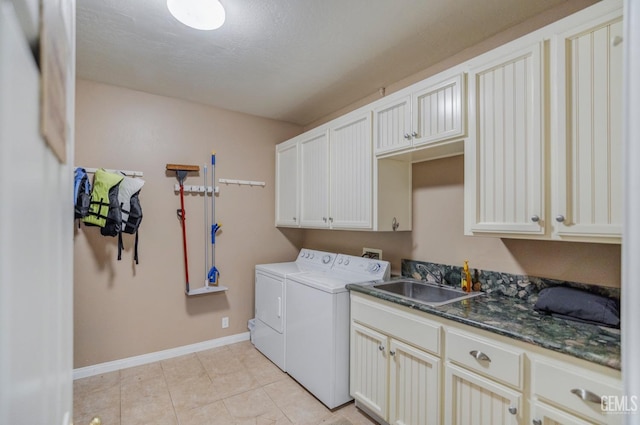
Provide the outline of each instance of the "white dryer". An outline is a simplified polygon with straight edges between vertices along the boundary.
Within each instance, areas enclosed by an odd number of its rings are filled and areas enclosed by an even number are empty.
[[[287,334],[286,343],[287,372],[325,405],[331,409],[346,403],[352,399],[349,393],[349,345],[350,311],[349,293],[345,285],[353,283],[388,280],[390,275],[390,265],[387,261],[375,260],[338,254],[331,270],[315,271],[292,275],[287,278],[286,323]]]
[[[286,280],[288,276],[311,271],[330,270],[337,254],[306,249],[302,248],[295,261],[290,262],[256,265],[255,270],[255,327],[253,331],[253,342],[256,348],[281,369],[286,372],[286,357],[285,353],[286,325],[285,321],[286,315]]]

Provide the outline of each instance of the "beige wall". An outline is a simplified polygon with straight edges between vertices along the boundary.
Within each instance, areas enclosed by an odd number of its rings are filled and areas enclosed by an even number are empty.
[[[363,247],[383,249],[383,258],[391,261],[393,272],[400,273],[400,260],[403,258],[462,266],[464,260],[468,259],[471,267],[517,274],[522,273],[535,276],[609,286],[620,287],[620,245],[521,240],[463,236],[463,155],[449,158],[413,164],[413,232],[387,233],[326,231],[318,230],[305,232],[304,245],[309,248],[335,250],[355,255],[361,255]]]
[[[76,165],[143,171],[146,183],[140,195],[144,216],[140,231],[140,265],[132,262],[132,237],[125,235],[123,261],[116,261],[116,239],[99,236],[99,229],[82,226],[75,234],[74,367],[81,367],[245,332],[248,318],[253,317],[253,276],[255,264],[289,260],[295,256],[300,245],[301,232],[277,230],[274,226],[274,173],[275,144],[300,133],[300,127],[192,103],[80,80],[77,84],[76,123]],[[205,165],[209,163],[212,149],[217,153],[216,178],[225,178],[266,181],[266,188],[220,185],[220,195],[216,199],[216,214],[223,227],[216,240],[216,264],[221,272],[221,283],[230,288],[228,292],[187,298],[184,293],[184,275],[181,227],[175,211],[180,207],[178,195],[174,193],[175,175],[165,173],[166,163]],[[186,200],[190,281],[193,287],[204,284],[204,247],[203,196],[187,195]],[[201,175],[187,177],[186,184],[203,184]],[[230,317],[230,328],[221,330],[222,316]]]

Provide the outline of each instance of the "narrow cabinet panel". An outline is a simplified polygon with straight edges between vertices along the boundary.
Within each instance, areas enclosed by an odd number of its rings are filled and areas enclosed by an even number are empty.
[[[544,224],[544,139],[542,110],[543,96],[543,44],[537,43],[509,55],[493,59],[482,65],[474,67],[470,73],[469,91],[470,105],[470,136],[465,143],[465,187],[467,204],[466,233],[504,233],[542,235],[545,231]]]
[[[463,100],[465,96],[465,74],[459,74],[453,77],[419,90],[412,94],[413,118],[413,128],[411,134],[414,147],[463,136],[465,132],[465,117]]]
[[[558,160],[555,169],[553,188],[557,191],[554,206],[554,233],[561,238],[570,238],[588,237],[592,240],[614,241],[620,239],[622,224],[622,51],[622,43],[615,43],[622,38],[622,18],[614,14],[560,35],[554,40],[558,67],[554,74],[557,87],[555,100],[557,111],[552,132]]]
[[[389,423],[395,425],[435,425],[440,424],[440,363],[439,359],[413,347],[392,339],[390,347],[391,364],[390,369],[390,390]]]
[[[374,109],[374,142],[376,154],[393,151],[411,146],[411,95],[402,95],[401,97],[395,96],[391,96],[380,105]]]
[[[300,213],[301,217],[300,222],[301,226],[323,228],[329,227],[329,142],[327,129],[322,131],[308,133],[300,142],[300,184],[303,189],[300,195]]]
[[[298,144],[294,141],[277,145],[276,152],[276,226],[291,226],[295,227],[299,226],[298,199]]]
[[[387,420],[387,372],[388,368],[387,361],[388,340],[386,336],[373,330],[352,321],[351,329],[350,380],[350,392],[352,397],[382,419]]]
[[[351,118],[331,129],[330,134],[330,174],[331,178],[330,191],[330,225],[334,228],[370,229],[372,225],[372,177],[371,112]]]

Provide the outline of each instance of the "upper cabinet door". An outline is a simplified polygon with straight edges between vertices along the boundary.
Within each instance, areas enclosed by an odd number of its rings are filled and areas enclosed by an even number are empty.
[[[299,227],[298,198],[298,143],[294,140],[292,141],[278,145],[276,149],[276,226],[288,226]]]
[[[552,225],[556,237],[576,240],[585,239],[597,242],[619,242],[622,229],[622,70],[622,21],[621,12],[616,12],[560,35],[554,39],[555,57],[557,63],[552,82],[552,94],[556,96],[553,103],[556,110],[552,115],[552,135],[555,139],[551,145],[556,148],[553,187],[555,191]]]
[[[391,95],[388,100],[382,103],[374,109],[374,139],[375,153],[378,154],[398,150],[412,146],[411,113],[411,95],[404,94],[402,95]]]
[[[372,229],[372,163],[373,159],[371,135],[371,112],[352,114],[337,122],[330,129],[330,174],[331,178],[330,197],[330,218],[331,228]]]
[[[545,231],[544,200],[544,137],[542,116],[543,94],[543,75],[542,42],[474,67],[470,72],[469,91],[469,137],[465,142],[465,183],[466,233],[471,234],[481,232],[528,235],[543,235]]]
[[[459,74],[442,82],[414,92],[412,96],[413,116],[411,137],[414,146],[422,145],[464,136],[465,132],[465,113],[466,105],[463,105],[464,93],[464,74]]]
[[[300,139],[300,184],[303,189],[300,195],[300,226],[305,227],[325,228],[329,227],[329,147],[328,132],[325,128],[321,130],[305,133],[304,138]]]

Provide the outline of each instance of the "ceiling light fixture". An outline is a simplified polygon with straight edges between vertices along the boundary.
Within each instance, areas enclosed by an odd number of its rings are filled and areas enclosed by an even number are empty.
[[[172,15],[180,22],[190,27],[201,30],[212,30],[220,28],[225,23],[225,11],[221,3],[217,0],[167,0],[167,6]]]

